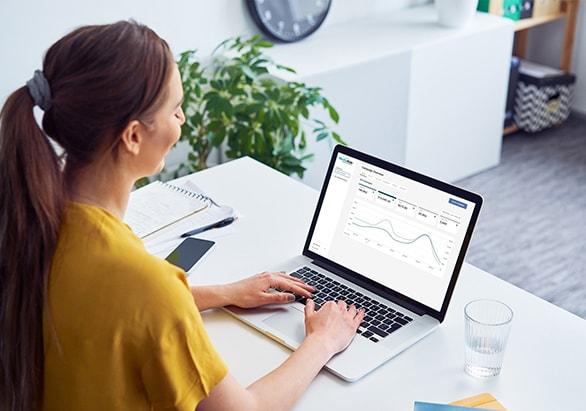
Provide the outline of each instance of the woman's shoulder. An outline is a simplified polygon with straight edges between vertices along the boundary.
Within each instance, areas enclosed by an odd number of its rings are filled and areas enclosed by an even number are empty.
[[[121,221],[106,211],[97,207],[74,204],[69,207],[63,220],[56,252],[53,261],[51,273],[51,283],[66,292],[72,292],[80,289],[99,294],[105,299],[118,300],[132,298],[134,305],[147,304],[151,301],[178,300],[184,299],[186,293],[190,295],[184,271],[147,252],[141,240]]]
[[[112,243],[124,242],[137,244],[142,244],[141,240],[134,234],[128,225],[107,210],[101,207],[93,205],[74,202],[70,202],[65,211],[60,229],[59,236],[60,242],[65,241],[82,241],[82,243],[92,243],[93,246],[102,244],[106,246]]]

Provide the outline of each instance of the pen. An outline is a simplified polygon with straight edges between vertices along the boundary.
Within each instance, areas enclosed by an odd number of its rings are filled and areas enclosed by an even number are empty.
[[[229,217],[227,218],[222,220],[218,222],[207,225],[190,231],[184,233],[179,237],[183,238],[188,237],[211,229],[224,227],[232,223],[236,220],[236,217]]]

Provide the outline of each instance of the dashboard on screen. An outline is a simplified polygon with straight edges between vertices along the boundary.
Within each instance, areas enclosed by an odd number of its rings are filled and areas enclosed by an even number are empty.
[[[425,305],[439,311],[446,295],[475,207],[475,203],[352,157],[338,152],[313,232],[308,244],[309,250]]]

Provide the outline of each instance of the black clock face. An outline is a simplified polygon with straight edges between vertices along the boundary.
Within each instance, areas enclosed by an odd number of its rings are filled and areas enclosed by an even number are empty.
[[[331,0],[247,0],[248,6],[253,18],[261,30],[270,37],[277,40],[285,42],[291,42],[299,40],[314,32],[323,22],[330,8]]]

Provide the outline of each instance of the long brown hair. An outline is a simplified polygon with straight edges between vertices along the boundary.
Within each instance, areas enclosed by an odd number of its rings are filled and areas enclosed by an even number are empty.
[[[56,248],[61,223],[67,200],[66,178],[102,155],[115,153],[120,134],[131,120],[145,118],[151,115],[163,98],[172,63],[172,55],[167,44],[150,29],[133,21],[123,21],[112,24],[81,27],[59,40],[47,51],[43,65],[43,73],[49,84],[52,97],[50,107],[44,112],[41,130],[33,114],[34,101],[25,85],[9,96],[0,114],[0,410],[32,410],[42,407],[44,364],[43,317],[47,308],[47,291],[52,258]],[[49,137],[61,147],[56,149]]]

